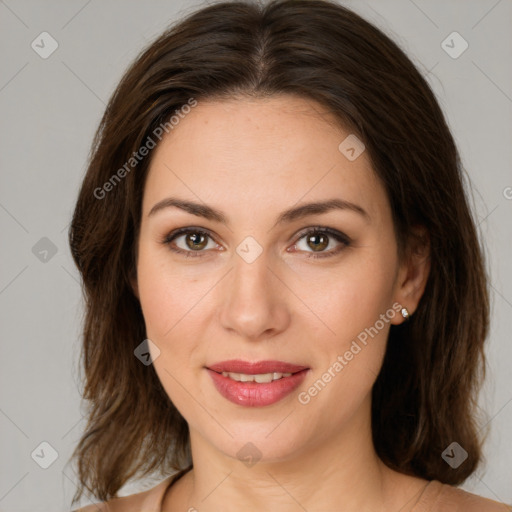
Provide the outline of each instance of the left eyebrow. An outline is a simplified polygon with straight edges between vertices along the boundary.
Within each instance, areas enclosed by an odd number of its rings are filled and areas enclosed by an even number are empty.
[[[320,202],[312,202],[288,209],[284,211],[278,216],[274,226],[287,222],[289,223],[311,215],[323,214],[336,209],[341,210],[348,210],[357,213],[365,218],[369,222],[371,219],[368,213],[359,205],[337,198]],[[174,207],[181,209],[191,214],[227,225],[229,224],[226,215],[216,208],[203,204],[171,197],[159,201],[153,206],[147,216],[152,216],[157,212],[167,208]]]
[[[334,209],[354,211],[364,217],[366,221],[371,221],[369,214],[360,206],[354,203],[349,202],[342,199],[335,198],[327,201],[307,203],[287,210],[281,213],[277,219],[275,225],[287,222],[291,222],[310,215],[316,215],[326,213]]]

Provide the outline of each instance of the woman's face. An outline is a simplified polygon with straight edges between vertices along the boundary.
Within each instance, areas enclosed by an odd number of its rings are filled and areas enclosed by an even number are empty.
[[[250,441],[267,460],[283,460],[304,449],[313,449],[319,442],[368,427],[371,388],[381,367],[390,325],[402,321],[397,302],[414,310],[415,304],[407,302],[406,270],[399,265],[390,208],[384,189],[374,174],[368,156],[349,132],[340,129],[318,103],[291,96],[277,96],[267,100],[235,100],[206,103],[199,102],[162,141],[154,152],[144,191],[135,291],[140,299],[156,372],[171,400],[189,424],[192,438],[201,439],[232,458]],[[226,377],[208,368],[227,360],[286,362],[307,369],[271,383],[235,381],[245,377]],[[269,367],[249,369],[244,373],[294,373],[271,363]],[[167,198],[194,205],[153,208]],[[308,203],[325,204],[336,201],[337,205],[304,208]]]

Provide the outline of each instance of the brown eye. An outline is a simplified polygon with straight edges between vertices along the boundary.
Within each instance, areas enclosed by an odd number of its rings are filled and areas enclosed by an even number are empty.
[[[171,233],[165,237],[162,243],[169,246],[171,251],[188,256],[201,256],[210,251],[206,250],[210,241],[212,245],[208,248],[214,248],[218,245],[213,240],[209,233],[200,229],[188,228],[182,228]]]
[[[321,233],[315,233],[307,236],[307,242],[308,246],[312,248],[315,251],[323,251],[327,247],[329,243],[329,239],[325,234]]]
[[[185,235],[185,242],[188,247],[193,250],[200,250],[204,248],[207,244],[207,238],[201,233],[192,232]]]
[[[321,258],[334,256],[336,255],[351,244],[351,239],[343,233],[328,227],[323,228],[317,227],[302,232],[299,236],[299,240],[295,243],[294,248],[307,253],[309,258]],[[326,250],[329,246],[331,250]]]

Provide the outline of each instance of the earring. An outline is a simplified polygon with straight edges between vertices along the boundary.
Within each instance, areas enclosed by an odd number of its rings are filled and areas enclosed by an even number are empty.
[[[405,321],[408,321],[410,319],[410,315],[407,309],[408,308],[403,307],[401,310],[401,313]]]

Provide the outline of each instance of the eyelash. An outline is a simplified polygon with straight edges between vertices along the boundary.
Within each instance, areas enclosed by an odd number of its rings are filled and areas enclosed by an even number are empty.
[[[334,250],[324,253],[312,253],[306,257],[315,259],[331,257],[336,255],[351,244],[351,239],[345,234],[331,228],[316,226],[311,228],[308,228],[300,233],[294,245],[307,235],[313,235],[320,234],[329,235],[342,244],[341,246]],[[187,251],[171,245],[172,242],[181,235],[191,233],[203,235],[210,238],[214,241],[209,232],[206,231],[200,228],[186,227],[187,228],[181,228],[170,233],[163,239],[161,243],[168,245],[170,250],[176,253],[184,255],[187,257],[203,257],[205,251]]]

